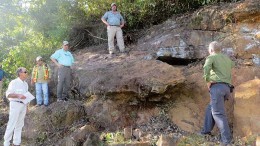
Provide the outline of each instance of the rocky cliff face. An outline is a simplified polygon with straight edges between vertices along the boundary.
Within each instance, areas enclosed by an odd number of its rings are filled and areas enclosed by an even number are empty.
[[[204,115],[204,110],[209,100],[209,95],[205,83],[202,78],[202,66],[207,55],[207,47],[210,42],[216,40],[223,44],[223,52],[233,58],[237,65],[233,71],[233,83],[236,87],[233,97],[236,103],[231,100],[226,103],[229,120],[235,136],[246,136],[259,134],[259,111],[257,107],[259,92],[260,65],[259,61],[260,51],[260,23],[260,1],[254,0],[236,3],[205,7],[192,13],[170,19],[164,23],[150,28],[144,36],[140,39],[136,45],[129,46],[129,54],[119,54],[110,59],[105,45],[87,48],[75,53],[76,61],[74,68],[74,77],[70,100],[66,103],[53,103],[49,108],[55,105],[57,110],[66,112],[57,113],[52,110],[43,110],[41,115],[36,107],[30,114],[25,129],[32,126],[36,128],[27,132],[27,138],[36,139],[38,143],[50,144],[50,140],[58,140],[57,145],[87,145],[89,133],[121,130],[127,127],[141,131],[138,141],[153,140],[152,135],[158,136],[163,134],[168,136],[175,132],[174,138],[179,138],[188,132],[193,133],[199,130],[202,126]],[[50,127],[37,124],[37,121],[30,122],[34,116],[38,117],[44,115],[50,115],[56,123]],[[34,131],[45,129],[45,133],[40,138]],[[81,118],[82,122],[73,128],[71,124],[76,124]],[[50,89],[55,92],[55,82]],[[74,103],[73,99],[79,100],[83,103]],[[59,113],[65,120],[60,120]],[[53,132],[56,127],[60,132]],[[35,125],[28,124],[35,123]]]

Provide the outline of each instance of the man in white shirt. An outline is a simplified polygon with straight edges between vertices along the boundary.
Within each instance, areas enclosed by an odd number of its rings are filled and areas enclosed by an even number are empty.
[[[22,103],[27,98],[23,95],[28,92],[28,85],[26,81],[25,81],[27,77],[27,73],[26,68],[20,67],[16,72],[18,76],[17,78],[11,81],[6,92],[6,97],[9,99],[10,103],[9,119],[5,133],[4,138],[4,146],[9,146],[12,138],[13,136],[13,145],[15,146],[19,146],[21,142],[21,137],[22,129],[24,125],[24,120],[26,113],[27,108],[27,104]]]

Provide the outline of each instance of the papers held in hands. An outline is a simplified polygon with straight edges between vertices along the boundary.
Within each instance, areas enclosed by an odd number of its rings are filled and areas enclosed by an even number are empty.
[[[35,98],[30,92],[26,92],[25,94],[22,94],[27,98],[22,100],[22,101],[24,104],[28,104],[29,102]]]

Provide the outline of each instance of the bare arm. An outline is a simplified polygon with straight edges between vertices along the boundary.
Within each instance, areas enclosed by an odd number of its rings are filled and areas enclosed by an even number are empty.
[[[52,58],[51,59],[55,64],[59,69],[62,65],[58,63],[56,59]]]
[[[123,25],[126,23],[122,22],[120,26],[121,28],[125,26]]]
[[[111,26],[109,24],[105,19],[101,18],[102,22],[105,24],[107,25],[105,26]]]

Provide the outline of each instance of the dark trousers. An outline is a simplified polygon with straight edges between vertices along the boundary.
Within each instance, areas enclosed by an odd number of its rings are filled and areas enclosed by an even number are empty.
[[[207,107],[205,113],[205,117],[203,129],[202,133],[210,133],[212,130],[215,124],[215,122],[220,131],[221,135],[221,141],[225,144],[229,144],[231,141],[232,135],[231,137],[230,129],[228,123],[227,117],[225,111],[224,101],[228,99],[230,96],[230,89],[228,85],[226,84],[221,83],[217,83],[217,84],[212,85],[210,89],[210,99],[211,97],[210,103]]]
[[[57,94],[57,98],[61,100],[64,100],[68,98],[68,93],[70,89],[71,79],[71,72],[72,72],[70,67],[63,67],[65,66],[58,68],[58,77]]]

